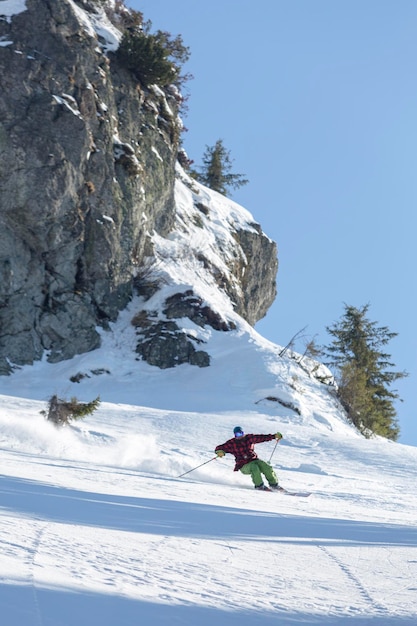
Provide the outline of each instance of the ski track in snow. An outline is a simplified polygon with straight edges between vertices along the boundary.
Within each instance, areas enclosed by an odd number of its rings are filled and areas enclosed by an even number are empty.
[[[349,582],[353,583],[359,593],[359,595],[365,602],[369,604],[369,612],[376,615],[380,614],[385,616],[388,612],[387,607],[382,605],[374,600],[371,596],[366,587],[360,580],[357,575],[354,574],[351,568],[345,563],[339,557],[324,546],[318,546],[340,569],[346,576]]]

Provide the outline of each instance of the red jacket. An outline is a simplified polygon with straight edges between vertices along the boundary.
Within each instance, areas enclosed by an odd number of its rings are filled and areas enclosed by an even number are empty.
[[[236,463],[233,471],[238,471],[246,464],[258,458],[258,457],[254,450],[254,445],[260,443],[272,440],[275,438],[275,434],[247,434],[242,437],[235,437],[216,447],[214,451],[222,450],[227,453],[234,454]]]

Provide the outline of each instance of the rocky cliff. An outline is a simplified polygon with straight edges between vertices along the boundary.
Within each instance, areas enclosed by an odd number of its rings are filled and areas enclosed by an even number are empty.
[[[253,324],[264,315],[275,298],[276,246],[246,212],[232,202],[192,181],[177,164],[181,127],[178,113],[182,97],[175,87],[143,86],[115,55],[129,14],[122,2],[95,0],[17,0],[0,2],[0,374],[6,374],[16,367],[45,357],[53,363],[96,348],[100,343],[100,327],[106,329],[133,297],[138,296],[138,311],[133,321],[138,335],[137,356],[163,368],[187,361],[200,366],[209,365],[209,357],[198,349],[199,338],[184,332],[184,317],[202,329],[206,324],[223,332],[235,327],[234,314]],[[221,319],[216,311],[216,298],[229,298],[231,319]]]

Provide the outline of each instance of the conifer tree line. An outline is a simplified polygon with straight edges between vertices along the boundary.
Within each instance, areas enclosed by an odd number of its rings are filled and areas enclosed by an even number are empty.
[[[387,326],[380,326],[366,318],[370,304],[357,308],[345,304],[345,311],[340,320],[325,330],[333,337],[332,343],[323,349],[323,354],[329,359],[325,365],[336,369],[337,395],[350,420],[361,433],[369,438],[373,433],[396,441],[399,435],[399,429],[394,401],[400,397],[396,391],[389,389],[392,383],[407,376],[406,372],[392,371],[394,365],[391,361],[391,357],[383,347],[399,333],[390,332]]]

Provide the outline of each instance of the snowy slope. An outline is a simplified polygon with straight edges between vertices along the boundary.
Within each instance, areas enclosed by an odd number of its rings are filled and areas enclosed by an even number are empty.
[[[236,315],[197,265],[181,264],[175,254],[165,256],[159,270],[179,285],[188,280],[237,326],[235,331],[223,332],[182,320],[187,332],[199,333],[212,360],[208,369],[185,365],[162,371],[136,359],[134,330],[130,319],[144,303],[134,299],[108,332],[104,332],[101,349],[55,365],[43,362],[16,370],[12,376],[0,378],[0,606],[3,624],[10,626],[117,626],[196,624],[284,625],[305,624],[416,624],[417,504],[415,493],[417,449],[379,439],[366,441],[347,423],[329,386],[320,383],[293,359],[279,356],[281,348],[265,340]],[[307,499],[254,491],[247,476],[233,472],[232,458],[214,459],[214,447],[229,438],[235,425],[242,425],[247,432],[282,432],[284,437],[275,450],[273,442],[258,445],[259,456],[274,463],[282,484],[291,489],[309,489],[313,494]],[[103,403],[95,414],[69,428],[57,430],[39,414],[51,394],[88,400],[100,395]],[[218,218],[213,238],[227,235],[224,230],[229,214]],[[172,240],[182,246],[194,234],[184,227]],[[166,279],[162,293],[153,297],[152,308],[162,302],[171,283]],[[78,383],[69,379],[81,373],[85,377]]]
[[[289,625],[300,624],[416,624],[417,504],[415,493],[417,449],[379,439],[365,440],[347,423],[329,386],[321,384],[293,359],[279,356],[281,348],[265,340],[233,312],[233,308],[190,256],[176,254],[179,248],[194,245],[196,234],[184,216],[191,208],[190,193],[180,183],[177,189],[178,218],[182,225],[163,249],[158,271],[165,277],[163,290],[153,297],[150,307],[157,308],[172,287],[190,283],[210,304],[236,323],[236,330],[224,333],[183,320],[184,328],[205,340],[212,366],[201,368],[185,365],[162,371],[136,359],[134,330],[130,320],[145,303],[135,299],[103,337],[101,349],[55,365],[43,362],[16,370],[12,376],[0,378],[0,508],[0,606],[3,623],[8,626],[116,626],[195,624]],[[257,445],[261,458],[272,461],[284,487],[313,491],[308,499],[254,491],[247,476],[233,472],[232,458],[214,459],[214,447],[229,438],[235,425],[242,425],[247,432],[282,432],[284,437],[275,450],[273,442]],[[88,400],[100,395],[103,403],[95,414],[69,428],[57,430],[39,414],[51,394]],[[215,241],[226,241],[229,223],[249,224],[252,218],[233,204],[216,204],[217,216],[206,244],[211,247],[212,263],[219,263]],[[85,377],[78,383],[69,380],[80,373]],[[207,203],[216,199],[208,192]]]
[[[239,205],[194,183],[196,193],[180,171],[176,189],[177,227],[167,240],[153,235],[157,257],[153,270],[162,287],[149,301],[134,299],[102,338],[102,348],[55,365],[45,361],[15,370],[12,376],[0,378],[0,616],[4,626],[165,626],[188,625],[293,626],[297,624],[394,626],[417,623],[417,500],[416,495],[417,449],[379,439],[365,440],[347,423],[330,386],[320,383],[311,373],[315,365],[304,358],[302,368],[289,353],[280,358],[281,347],[266,341],[235,313],[231,302],[198,260],[201,249],[209,262],[226,276],[236,248],[234,229],[252,229],[253,217]],[[183,330],[203,343],[212,360],[209,368],[184,365],[163,371],[137,360],[135,330],[130,321],[139,310],[161,311],[168,295],[189,287],[237,329],[226,333],[181,320]],[[249,477],[233,472],[232,458],[214,459],[214,447],[230,437],[235,424],[255,433],[283,432],[282,442],[258,444],[258,455],[274,464],[281,483],[290,489],[310,489],[309,499],[253,491]],[[58,430],[40,415],[49,397],[53,394],[88,401],[99,395],[103,403],[96,413],[73,426]],[[196,194],[210,210],[210,220],[194,219]],[[6,17],[25,8],[25,2],[2,0]],[[118,36],[107,27],[107,44],[114,44]],[[103,21],[85,25],[102,34]]]
[[[164,372],[135,360],[128,349],[129,314],[125,312],[100,350],[57,365],[41,363],[0,380],[0,471],[2,475],[0,502],[0,604],[3,623],[9,626],[117,626],[181,624],[289,625],[416,624],[417,548],[416,449],[380,439],[367,441],[345,422],[328,388],[308,376],[293,360],[277,358],[278,349],[248,328],[226,333],[213,331],[208,339],[214,365],[203,369],[185,365]],[[260,458],[271,458],[283,486],[313,491],[309,499],[253,491],[249,478],[233,471],[232,457],[212,460],[214,447],[228,438],[237,423],[250,432],[283,432],[284,438],[274,451],[274,442],[257,445]],[[104,402],[95,414],[69,428],[57,430],[39,414],[52,392],[91,399],[99,392]],[[100,367],[110,371],[71,385],[68,378],[78,371],[90,372]],[[298,412],[264,399],[270,395],[291,401]],[[207,461],[205,465],[183,477],[178,476]]]

